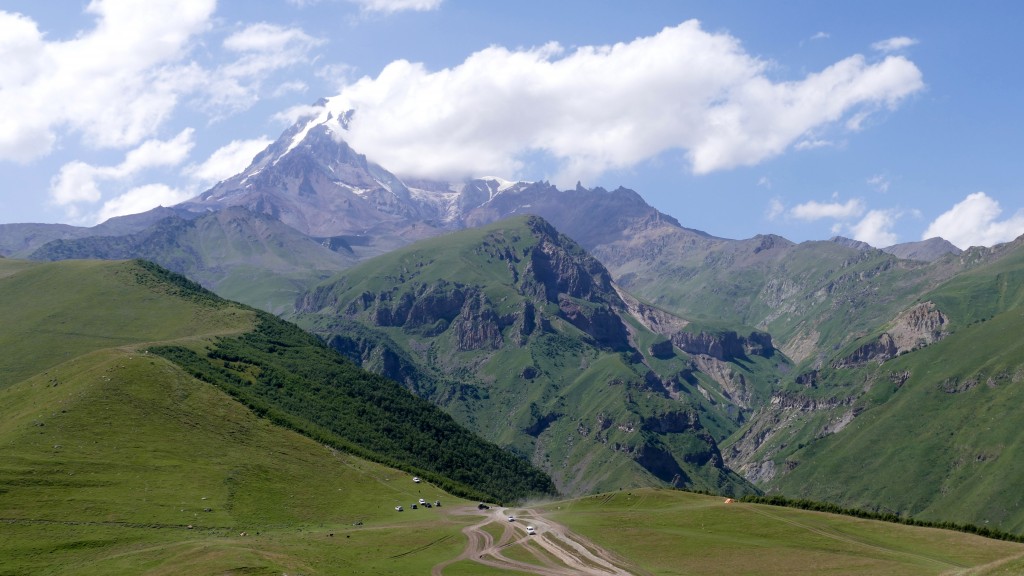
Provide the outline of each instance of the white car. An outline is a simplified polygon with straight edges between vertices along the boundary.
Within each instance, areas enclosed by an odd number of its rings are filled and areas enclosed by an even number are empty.
[[[510,522],[514,522],[516,520],[515,517],[510,515],[509,517],[508,515],[508,521]]]
[[[396,506],[395,505],[395,510],[400,512],[403,511],[403,507],[400,505]]]
[[[422,505],[426,504],[426,500],[422,498],[419,499],[419,504]]]
[[[416,483],[420,483],[420,481],[421,481],[419,477],[413,477],[413,482]]]
[[[526,530],[527,530],[528,535],[535,535],[536,533],[534,526],[530,525],[532,526],[527,526]]]

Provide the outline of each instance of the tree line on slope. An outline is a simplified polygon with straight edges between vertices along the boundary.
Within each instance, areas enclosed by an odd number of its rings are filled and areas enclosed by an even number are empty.
[[[945,521],[931,521],[918,519],[889,512],[885,513],[853,508],[842,507],[836,504],[805,499],[792,499],[779,495],[745,495],[739,499],[744,502],[787,507],[850,516],[867,519],[916,526],[936,528],[974,534],[989,538],[1017,542],[1024,542],[1024,535],[1016,534],[978,525]]]
[[[519,500],[531,495],[556,493],[549,477],[520,458],[472,434],[434,405],[421,399],[391,380],[366,372],[296,326],[259,311],[256,330],[238,337],[219,338],[204,355],[182,346],[159,346],[149,349],[179,365],[197,379],[216,385],[261,415],[323,443],[384,464],[417,473],[447,491],[468,498],[505,502]]]

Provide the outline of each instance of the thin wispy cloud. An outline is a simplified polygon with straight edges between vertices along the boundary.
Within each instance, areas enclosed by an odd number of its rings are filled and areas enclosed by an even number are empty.
[[[351,2],[360,5],[364,11],[388,14],[405,11],[429,11],[439,9],[444,0],[348,0]]]
[[[868,179],[867,183],[877,190],[879,192],[884,194],[888,192],[890,185],[890,181],[885,176],[881,175],[875,175]]]
[[[918,44],[918,40],[903,36],[886,39],[873,43],[871,47],[877,51],[888,53],[902,50],[914,45]]]
[[[844,220],[860,216],[865,212],[864,202],[859,199],[851,199],[844,203],[836,202],[823,203],[815,201],[811,201],[797,205],[790,209],[789,215],[798,220],[811,221],[826,219]]]

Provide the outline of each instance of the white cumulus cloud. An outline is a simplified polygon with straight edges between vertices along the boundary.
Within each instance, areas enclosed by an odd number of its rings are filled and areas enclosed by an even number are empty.
[[[255,156],[274,141],[264,136],[256,139],[244,140],[235,140],[217,150],[206,160],[201,164],[189,167],[186,171],[199,185],[211,185],[241,172],[249,165]]]
[[[874,63],[857,54],[796,81],[775,81],[768,77],[773,65],[745,52],[737,39],[727,34],[705,32],[695,19],[650,36],[608,46],[585,46],[569,51],[554,43],[531,49],[512,50],[495,46],[477,52],[455,67],[430,72],[424,65],[400,60],[387,65],[376,78],[365,77],[346,85],[330,104],[333,111],[356,110],[346,139],[357,149],[399,174],[447,178],[486,173],[516,175],[528,154],[544,153],[558,161],[559,173],[551,177],[559,184],[591,179],[605,170],[630,167],[668,150],[685,150],[692,171],[699,174],[757,163],[780,154],[801,141],[825,141],[813,135],[829,129],[840,130],[851,116],[893,106],[924,87],[920,70],[906,58],[891,56]]]
[[[882,248],[896,244],[899,237],[892,231],[900,215],[894,210],[871,210],[858,222],[850,227],[853,239],[868,243],[875,248]]]
[[[1000,203],[983,192],[974,192],[935,219],[923,233],[922,240],[938,236],[947,240],[962,249],[972,246],[989,246],[1012,240],[1024,233],[1024,209],[1019,210],[1011,217],[1000,220],[1003,210]]]
[[[94,222],[100,222],[113,216],[142,212],[161,205],[170,206],[193,197],[205,188],[244,170],[256,155],[273,142],[265,136],[248,140],[235,140],[219,148],[201,163],[185,165],[180,171],[187,181],[181,186],[174,187],[161,183],[135,184],[140,180],[145,180],[150,169],[182,166],[187,160],[194,146],[192,129],[186,129],[170,140],[149,140],[127,153],[120,164],[109,166],[95,166],[78,160],[65,164],[51,182],[51,198],[55,204],[66,207],[69,214],[85,223],[91,218],[99,218]],[[99,203],[104,197],[109,197],[94,214],[87,207]]]
[[[119,182],[128,181],[147,169],[161,167],[177,166],[186,160],[193,146],[193,130],[189,127],[168,141],[148,140],[126,154],[124,161],[115,166],[96,166],[76,160],[65,164],[51,182],[51,198],[56,204],[64,206],[81,202],[96,202],[102,198],[101,182]]]
[[[185,190],[179,190],[163,184],[149,184],[136,187],[105,202],[99,211],[97,222],[101,222],[113,217],[140,213],[159,206],[172,206],[190,198],[194,194]]]
[[[84,10],[95,22],[67,39],[52,39],[29,17],[0,10],[0,160],[26,162],[49,154],[58,140],[67,133],[77,134],[85,144],[97,148],[126,149],[154,137],[186,101],[214,115],[237,112],[249,107],[262,96],[264,82],[284,69],[312,61],[308,53],[324,42],[296,28],[263,23],[248,25],[225,38],[217,57],[225,62],[206,68],[194,60],[193,47],[200,45],[212,28],[216,0],[145,0],[93,0]],[[281,79],[268,91],[280,93],[303,89],[295,80]]]
[[[189,39],[207,30],[215,4],[214,0],[200,0],[184,3],[173,0],[138,2],[131,0],[95,0],[85,10],[96,19],[95,27],[68,40],[48,41],[33,21],[22,15],[0,12],[0,67],[0,160],[27,161],[49,153],[62,128],[79,133],[87,143],[102,147],[125,147],[134,145],[155,133],[175,108],[181,91],[193,87],[191,67],[181,61],[187,52]]]

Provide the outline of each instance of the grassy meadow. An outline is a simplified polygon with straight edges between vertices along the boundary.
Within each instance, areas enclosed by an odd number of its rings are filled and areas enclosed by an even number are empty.
[[[1024,566],[1024,545],[948,531],[886,523],[830,514],[736,502],[726,504],[724,498],[658,489],[645,489],[596,495],[574,500],[550,503],[536,508],[552,519],[563,524],[601,546],[631,560],[647,575],[691,574],[823,574],[866,575],[989,574],[1018,573]]]

